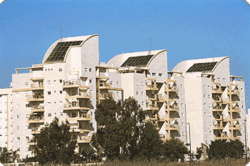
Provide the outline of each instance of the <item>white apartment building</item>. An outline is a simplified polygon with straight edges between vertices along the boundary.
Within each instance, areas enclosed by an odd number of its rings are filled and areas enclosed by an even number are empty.
[[[234,76],[230,75],[229,61],[229,57],[219,57],[217,58],[199,59],[180,62],[173,70],[175,72],[182,72],[184,77],[185,97],[187,117],[187,121],[190,125],[191,131],[191,144],[194,151],[202,144],[208,145],[213,140],[222,139],[229,140],[233,140],[237,139],[241,141],[245,144],[245,139],[244,120],[246,119],[245,96],[245,87],[241,77]]]
[[[244,134],[241,127],[245,117],[244,88],[244,82],[236,77],[229,75],[229,57],[185,61],[178,64],[172,72],[167,70],[167,50],[161,50],[127,53],[118,55],[109,60],[107,64],[99,62],[99,35],[86,36],[63,38],[58,40],[51,45],[45,54],[42,63],[26,68],[17,68],[12,77],[12,88],[0,90],[0,110],[2,114],[0,121],[2,136],[5,139],[0,146],[6,146],[6,139],[8,149],[19,150],[21,158],[34,155],[34,149],[36,142],[31,138],[38,136],[42,127],[47,123],[51,123],[54,118],[58,117],[62,121],[68,120],[71,127],[72,134],[77,140],[77,152],[81,147],[90,143],[92,134],[97,130],[95,115],[96,104],[108,97],[113,97],[116,101],[133,96],[147,114],[147,120],[154,124],[159,133],[162,140],[167,140],[173,138],[179,138],[185,143],[189,142],[188,128],[187,123],[191,123],[192,150],[204,144],[209,144],[211,140],[220,139],[239,139],[244,142]],[[208,64],[209,70],[198,71],[197,65],[202,64]],[[29,70],[25,74],[20,70]]]

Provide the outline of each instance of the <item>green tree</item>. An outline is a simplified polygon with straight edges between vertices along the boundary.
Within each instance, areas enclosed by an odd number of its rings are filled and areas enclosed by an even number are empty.
[[[202,151],[202,147],[200,147],[198,148],[197,146],[196,151],[198,155],[195,157],[199,160],[200,159],[203,152]]]
[[[56,116],[53,121],[49,126],[47,123],[45,127],[41,129],[41,133],[39,135],[37,139],[36,153],[37,159],[41,164],[45,164],[49,163],[54,164],[70,164],[71,161],[74,154],[74,152],[76,144],[76,140],[74,140],[71,136],[70,131],[69,133],[70,127],[68,122],[67,120],[65,124],[63,121],[61,125],[59,125],[59,120]]]
[[[234,141],[227,142],[227,145],[228,157],[238,159],[243,157],[244,153],[244,144],[238,140],[232,140]]]
[[[172,161],[178,161],[178,159],[182,159],[180,160],[184,161],[184,154],[188,154],[189,152],[187,148],[182,141],[176,138],[168,140],[164,143],[164,153],[165,157],[166,157]]]
[[[161,159],[159,158],[163,155],[162,146],[163,148],[163,143],[160,139],[159,133],[158,132],[154,127],[152,123],[148,122],[147,121],[144,128],[143,128],[141,136],[138,147],[139,147],[139,156],[144,160],[151,161],[149,160],[156,159]]]
[[[227,148],[227,144],[226,140],[214,140],[216,141],[212,141],[209,147],[208,151],[208,155],[209,159],[215,158],[216,159],[225,159],[225,157],[227,157],[229,152],[228,152]]]
[[[12,151],[11,149],[10,154],[11,152],[11,157],[13,164],[15,161],[15,160],[20,158],[20,155],[16,152],[18,151]]]
[[[6,147],[2,148],[0,148],[0,159],[1,163],[10,163],[11,161],[11,152],[8,151]]]
[[[139,156],[140,148],[146,152],[146,148],[142,148],[142,141],[140,142],[140,138],[148,139],[148,142],[157,140],[160,142],[159,134],[152,125],[145,125],[145,111],[143,111],[137,101],[133,97],[129,97],[129,98],[122,102],[115,102],[112,98],[108,98],[104,100],[104,101],[97,105],[97,109],[95,113],[96,121],[100,126],[97,131],[96,135],[92,139],[92,145],[97,149],[102,149],[105,153],[109,159],[119,158],[121,160],[128,159],[132,160],[147,153],[142,153],[141,152]],[[158,136],[155,139],[151,140],[145,132],[152,133],[157,133],[154,135]],[[151,152],[156,154],[159,152]],[[146,157],[151,159],[151,156]]]

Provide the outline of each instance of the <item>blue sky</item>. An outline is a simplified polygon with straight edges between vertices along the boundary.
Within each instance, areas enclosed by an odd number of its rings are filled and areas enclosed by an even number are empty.
[[[178,0],[156,0],[152,1],[142,0],[131,1],[127,0],[107,0],[103,1],[91,0],[24,0],[7,0],[0,5],[0,88],[8,88],[11,81],[11,75],[15,73],[15,68],[29,67],[33,64],[40,64],[46,51],[52,43],[61,37],[60,28],[61,24],[63,27],[63,37],[80,36],[95,34],[99,34],[100,54],[100,60],[107,62],[111,57],[124,52],[147,51],[150,47],[150,37],[152,42],[152,50],[161,49],[168,49],[168,59],[169,71],[179,62],[188,59],[207,58],[212,57],[213,53],[212,45],[214,48],[214,56],[230,56],[230,60],[231,74],[244,77],[246,88],[246,102],[247,108],[250,108],[250,73],[250,62],[249,58],[250,52],[250,6],[243,0],[192,0],[188,1]]]

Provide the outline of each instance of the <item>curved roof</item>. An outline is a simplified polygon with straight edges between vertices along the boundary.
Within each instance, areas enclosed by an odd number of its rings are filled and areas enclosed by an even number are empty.
[[[184,72],[182,73],[189,72],[205,72],[209,71],[213,72],[219,64],[220,62],[229,57],[215,57],[217,58],[212,58],[196,59],[183,61],[177,64],[172,71],[179,72]]]
[[[145,51],[141,52],[125,53],[117,55],[112,58],[108,61],[107,66],[118,67],[124,67],[128,66],[144,67],[148,66],[154,58],[156,56],[160,53],[168,50],[165,49],[163,50]]]
[[[94,35],[82,36],[65,38],[59,39],[52,44],[49,48],[45,54],[44,58],[42,63],[52,63],[65,62],[66,59],[69,52],[72,47],[80,47],[89,39],[95,36],[99,36],[96,34]]]

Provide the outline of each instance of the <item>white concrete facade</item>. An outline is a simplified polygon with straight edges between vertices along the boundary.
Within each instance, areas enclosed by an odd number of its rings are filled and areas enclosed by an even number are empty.
[[[239,139],[244,142],[243,122],[246,117],[245,112],[245,95],[244,82],[236,77],[230,76],[229,67],[229,57],[192,60],[180,62],[172,71],[168,71],[167,60],[167,49],[161,50],[127,53],[114,56],[107,64],[99,62],[99,35],[86,36],[74,37],[59,39],[50,46],[45,55],[41,64],[26,68],[18,68],[12,78],[12,87],[7,89],[0,89],[0,110],[2,114],[0,122],[0,133],[3,139],[1,146],[6,146],[11,149],[20,151],[21,158],[32,156],[36,143],[32,138],[37,136],[46,123],[51,123],[54,118],[58,117],[60,121],[68,120],[71,126],[72,136],[77,138],[78,151],[80,147],[90,143],[91,136],[97,129],[95,118],[96,104],[100,102],[107,97],[113,97],[116,101],[133,96],[147,114],[147,120],[153,124],[159,132],[161,139],[165,141],[172,138],[178,138],[185,143],[189,143],[188,122],[191,126],[192,147],[193,151],[202,144],[208,145],[214,139]],[[196,63],[214,62],[218,62],[211,72],[186,72],[190,67]],[[64,48],[59,43],[76,42],[80,43]],[[57,49],[65,52],[63,57],[55,54]],[[18,70],[28,69],[29,73],[18,73]]]
[[[195,152],[196,147],[201,147],[202,145],[209,145],[212,140],[220,139],[221,140],[225,139],[229,141],[238,139],[245,144],[245,139],[244,120],[246,119],[245,100],[245,91],[244,82],[242,81],[242,77],[231,76],[229,69],[229,57],[222,57],[218,58],[214,58],[190,60],[181,62],[172,70],[176,72],[180,72],[184,75],[187,118],[187,123],[189,123],[191,127],[191,138],[192,148]],[[196,64],[207,63],[213,63],[217,62],[212,69],[207,71],[189,71],[187,70]]]

